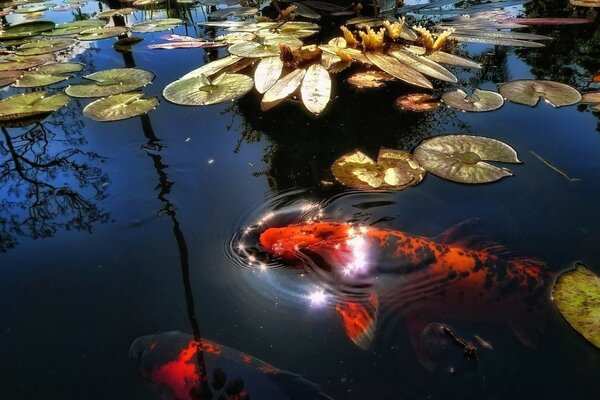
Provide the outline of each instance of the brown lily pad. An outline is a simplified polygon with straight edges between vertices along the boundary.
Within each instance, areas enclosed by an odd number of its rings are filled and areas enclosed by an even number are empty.
[[[426,112],[433,111],[439,108],[441,104],[438,98],[432,96],[428,94],[420,93],[412,93],[399,97],[396,101],[396,105],[400,110],[416,112]]]

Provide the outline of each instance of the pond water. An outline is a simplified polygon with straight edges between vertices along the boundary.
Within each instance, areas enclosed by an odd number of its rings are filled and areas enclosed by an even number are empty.
[[[299,216],[306,209],[324,219],[356,223],[432,237],[463,221],[477,218],[485,235],[519,255],[542,259],[553,273],[569,268],[578,260],[600,274],[600,211],[599,114],[581,105],[556,108],[541,102],[535,108],[508,102],[498,111],[468,114],[444,106],[433,113],[403,113],[394,107],[396,97],[415,90],[399,83],[360,91],[346,84],[347,72],[333,78],[333,97],[322,116],[312,116],[297,102],[286,102],[268,112],[260,112],[260,96],[254,91],[236,102],[204,107],[187,107],[170,104],[160,96],[166,85],[209,60],[205,49],[159,51],[146,48],[169,32],[138,34],[145,39],[126,55],[113,50],[114,39],[87,42],[72,59],[85,65],[82,75],[108,68],[136,67],[153,71],[157,78],[142,91],[162,99],[157,109],[143,116],[115,122],[96,122],[81,115],[88,99],[75,99],[38,125],[2,129],[0,157],[0,316],[0,399],[160,399],[160,394],[143,382],[128,353],[132,342],[140,336],[167,331],[193,332],[196,323],[203,337],[251,355],[320,385],[323,392],[335,399],[460,399],[600,398],[600,353],[564,321],[547,295],[543,298],[540,310],[523,322],[541,330],[533,346],[524,345],[506,317],[477,315],[483,304],[462,303],[452,319],[442,312],[427,322],[449,324],[459,336],[476,344],[474,334],[493,345],[493,351],[479,347],[476,360],[465,360],[461,354],[442,354],[439,368],[432,372],[422,366],[412,346],[406,316],[390,305],[403,283],[392,273],[378,277],[383,281],[376,332],[372,344],[364,351],[348,340],[334,304],[336,286],[316,273],[277,265],[264,269],[250,264],[236,250],[241,231],[274,212],[267,225],[287,224],[286,210]],[[420,185],[401,192],[358,192],[336,184],[329,167],[338,157],[357,148],[375,158],[380,146],[411,151],[425,138],[455,132],[492,137],[512,145],[523,163],[509,166],[515,175],[489,185],[460,185],[429,174]],[[497,89],[497,84],[516,79],[548,79],[571,85],[583,92],[598,88],[591,78],[600,70],[599,21],[583,25],[528,28],[524,30],[553,37],[544,48],[530,49],[485,45],[461,45],[461,53],[484,64],[481,70],[452,69],[460,79],[457,85],[436,83],[436,95],[455,87]],[[533,1],[510,10],[531,17],[562,17],[574,15],[567,1]],[[47,11],[44,19],[58,22],[74,20],[79,13]],[[579,181],[570,182],[530,153],[534,152]],[[172,33],[194,35],[207,33],[191,25],[176,28]],[[91,16],[108,4],[89,2],[80,11]],[[2,99],[24,90],[6,87],[0,95]],[[59,89],[83,79],[79,76],[51,87]],[[139,10],[128,22],[139,22],[148,16]],[[191,12],[197,23],[204,18],[200,7]],[[23,20],[17,14],[6,17],[10,23]]]

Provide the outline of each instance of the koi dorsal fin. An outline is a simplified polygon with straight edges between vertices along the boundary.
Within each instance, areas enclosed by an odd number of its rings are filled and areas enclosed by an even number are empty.
[[[514,252],[508,249],[503,245],[487,237],[482,228],[482,220],[478,218],[471,218],[455,225],[449,228],[440,234],[432,238],[432,240],[445,245],[461,247],[465,249],[480,251],[484,251],[497,256],[505,258],[511,258],[515,256]]]
[[[342,319],[345,331],[348,337],[359,347],[364,350],[370,346],[374,338],[376,330],[378,311],[378,299],[375,294],[371,294],[367,299],[351,300],[345,300],[336,306],[336,310]]]

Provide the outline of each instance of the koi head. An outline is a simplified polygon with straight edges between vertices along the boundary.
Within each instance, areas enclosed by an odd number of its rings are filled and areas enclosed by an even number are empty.
[[[282,227],[266,229],[260,236],[260,243],[268,253],[278,256],[284,259],[292,259],[297,258],[299,253],[303,250],[312,248],[320,244],[342,243],[351,236],[353,228],[348,224],[333,222],[316,222],[312,223],[295,224]]]

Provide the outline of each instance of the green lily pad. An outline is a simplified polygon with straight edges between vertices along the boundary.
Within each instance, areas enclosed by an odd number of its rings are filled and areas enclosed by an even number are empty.
[[[45,86],[60,82],[65,80],[72,76],[73,74],[82,70],[84,66],[78,63],[55,63],[51,64],[48,64],[27,72],[19,78],[13,86],[23,88]]]
[[[153,20],[149,20],[135,25],[131,27],[131,31],[137,33],[146,33],[164,31],[174,29],[185,21],[177,18],[165,18],[167,19]]]
[[[495,110],[501,107],[504,103],[503,97],[499,94],[495,92],[476,89],[474,90],[472,95],[470,97],[464,90],[459,89],[454,91],[444,93],[441,97],[443,102],[447,105],[462,111],[475,112],[485,112]]]
[[[88,29],[80,32],[80,33],[76,38],[82,41],[88,41],[104,39],[118,36],[126,33],[128,28],[117,26],[111,27],[101,27]]]
[[[73,39],[50,39],[46,40],[40,40],[29,43],[24,44],[18,47],[15,54],[22,56],[38,55],[43,54],[56,52],[64,50],[77,43],[77,41]]]
[[[0,31],[0,41],[17,39],[39,35],[40,33],[54,29],[55,25],[54,22],[48,21],[32,21],[34,22],[29,22],[13,25],[5,29]]]
[[[45,36],[62,36],[69,35],[78,34],[83,31],[90,29],[104,26],[107,22],[96,19],[91,19],[89,20],[74,21],[58,25],[53,29],[49,31],[41,33]]]
[[[278,35],[264,39],[262,43],[254,42],[242,42],[234,44],[228,48],[229,53],[240,57],[261,58],[279,56],[280,52],[280,44],[287,45],[293,50],[300,48],[302,45],[302,41],[296,38],[287,36],[282,36]]]
[[[512,172],[507,169],[494,166],[484,161],[496,161],[510,163],[520,163],[516,152],[512,147],[500,141],[486,137],[467,135],[448,135],[434,137],[424,141],[414,150],[414,157],[427,171],[442,178],[461,183],[476,184],[493,182],[507,176],[512,176]]]
[[[209,16],[212,19],[219,19],[224,18],[230,16],[247,16],[256,14],[258,12],[258,8],[252,7],[230,7],[228,8],[219,9],[210,13]]]
[[[191,78],[179,80],[167,85],[163,92],[163,96],[169,101],[176,104],[185,105],[209,105],[238,99],[250,91],[254,87],[254,82],[252,78],[245,75],[224,73],[211,81],[203,75]]]
[[[123,16],[131,14],[137,11],[137,9],[129,7],[128,8],[112,9],[101,12],[97,14],[97,17],[103,19],[109,19],[115,16]]]
[[[14,10],[15,13],[20,14],[24,14],[40,12],[48,10],[49,6],[47,5],[26,5]]]
[[[538,103],[539,99],[543,97],[545,101],[555,107],[565,106],[575,104],[581,100],[581,94],[575,89],[567,85],[552,81],[542,80],[517,80],[502,84],[499,88],[500,94],[506,99],[516,103],[534,106]]]
[[[154,78],[154,74],[149,71],[137,68],[118,68],[95,72],[83,77],[94,82],[87,84],[78,84],[70,85],[65,91],[69,96],[76,97],[101,97],[128,92],[141,88],[151,82]]]
[[[552,298],[561,314],[573,328],[586,338],[586,339],[600,349],[600,277],[592,272],[581,263],[577,263],[574,269],[561,273],[557,278],[552,290]]]
[[[7,57],[5,61],[0,62],[0,71],[24,70],[41,65],[54,60],[54,56],[51,54],[40,54],[42,55],[30,56],[22,56],[12,55]]]
[[[86,106],[83,111],[84,115],[97,121],[113,121],[126,119],[144,114],[158,107],[159,101],[157,97],[143,98],[143,93],[123,93],[99,99]]]
[[[361,190],[381,190],[396,191],[408,188],[421,182],[426,173],[425,169],[415,160],[411,154],[405,151],[381,148],[379,152],[377,163],[363,153],[357,150],[342,156],[333,163],[331,169],[334,176],[339,182],[345,186]]]
[[[0,71],[0,87],[3,87],[9,85],[13,83],[20,77],[21,73],[21,71]]]
[[[70,101],[69,97],[62,93],[58,93],[53,95],[47,96],[48,91],[41,91],[15,95],[2,100],[0,100],[0,121],[11,121],[31,118],[41,116],[46,116],[66,105]]]

